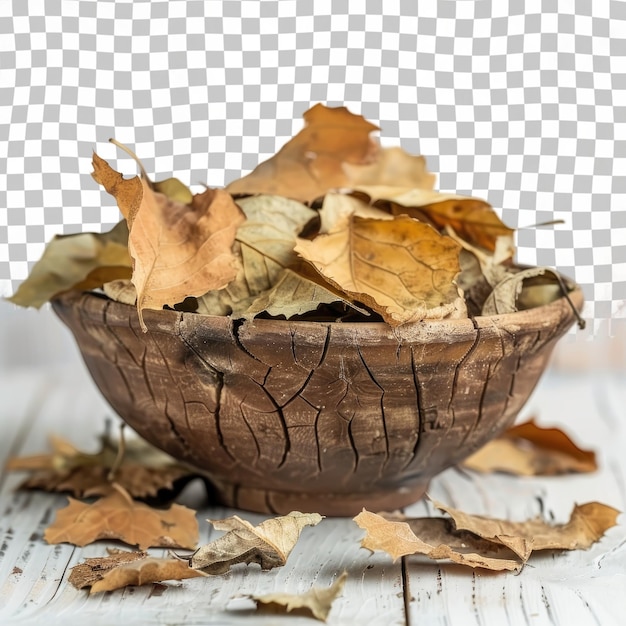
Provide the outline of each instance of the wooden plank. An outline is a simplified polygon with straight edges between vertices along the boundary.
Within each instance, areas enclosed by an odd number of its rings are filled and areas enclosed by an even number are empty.
[[[533,556],[520,575],[467,570],[455,565],[429,564],[412,557],[406,558],[406,570],[411,599],[409,603],[409,623],[482,625],[487,624],[588,624],[617,625],[623,623],[626,601],[623,591],[626,587],[626,534],[622,525],[608,531],[606,536],[587,551],[553,552]],[[626,431],[624,420],[626,397],[621,373],[601,376],[570,376],[548,375],[543,379],[520,419],[536,414],[540,424],[561,426],[581,445],[598,451],[601,468],[595,474],[547,478],[521,478],[502,475],[481,475],[454,469],[444,472],[430,484],[431,497],[469,512],[520,520],[539,515],[549,520],[565,521],[575,503],[598,500],[624,511],[626,506],[626,465],[623,452],[626,447]],[[416,516],[427,515],[426,504],[420,503],[409,508],[406,513]]]
[[[66,497],[39,493],[11,493],[21,477],[12,474],[0,495],[0,539],[4,552],[0,562],[0,624],[19,618],[21,624],[42,624],[52,617],[65,623],[112,624],[164,624],[168,623],[269,625],[276,623],[276,617],[256,615],[252,601],[237,596],[278,591],[301,593],[313,586],[329,586],[344,569],[350,574],[343,595],[334,603],[330,623],[389,625],[405,623],[401,565],[392,563],[383,555],[373,555],[359,546],[362,531],[349,519],[326,519],[316,528],[306,528],[286,567],[262,573],[257,566],[238,566],[230,574],[208,579],[196,579],[173,584],[137,587],[89,597],[86,592],[76,590],[67,583],[69,570],[85,558],[104,555],[107,546],[118,547],[114,542],[101,542],[80,549],[67,545],[49,546],[42,539],[44,529],[52,521],[55,510],[65,505]],[[84,372],[80,370],[66,375],[51,385],[17,452],[27,454],[44,451],[47,433],[54,432],[87,449],[94,449],[106,416],[112,415]],[[257,524],[264,516],[207,506],[203,491],[194,485],[182,498],[184,503],[198,509],[202,544],[218,536],[204,520],[208,518],[222,518],[236,513]],[[288,617],[290,624],[311,623],[309,619]],[[0,419],[7,421],[7,408],[1,407]],[[153,554],[160,555],[165,551],[153,550]]]

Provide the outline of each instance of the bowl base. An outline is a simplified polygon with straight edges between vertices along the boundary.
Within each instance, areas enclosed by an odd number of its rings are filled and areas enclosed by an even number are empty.
[[[228,507],[242,509],[254,512],[277,515],[285,515],[292,511],[299,511],[305,513],[315,512],[325,516],[355,516],[364,509],[374,512],[395,510],[413,503],[423,497],[428,486],[428,482],[407,487],[377,491],[350,493],[314,493],[281,491],[236,485],[217,480],[212,480],[216,498],[222,504]]]

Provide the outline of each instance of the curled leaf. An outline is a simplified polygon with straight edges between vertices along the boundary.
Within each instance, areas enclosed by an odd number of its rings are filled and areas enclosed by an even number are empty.
[[[329,588],[313,588],[303,594],[274,593],[262,595],[255,595],[251,596],[256,603],[258,608],[265,612],[278,613],[288,613],[310,617],[325,622],[332,607],[332,603],[342,592],[348,574],[344,571]]]
[[[521,476],[554,475],[572,472],[582,473],[595,471],[597,467],[595,452],[579,449],[564,432],[555,428],[541,428],[532,420],[525,423],[512,427],[499,437],[489,442],[463,462],[464,467],[481,472],[505,472]]]
[[[221,574],[229,571],[232,565],[240,563],[258,563],[263,570],[268,570],[285,564],[304,527],[317,525],[323,518],[317,513],[303,514],[299,512],[292,512],[287,515],[267,520],[255,527],[247,521],[235,516],[222,520],[208,520],[216,529],[226,531],[225,535],[210,543],[199,548],[189,559],[190,568],[201,570],[208,574]]]
[[[482,310],[482,315],[496,315],[510,313],[548,304],[564,295],[563,285],[559,276],[554,270],[544,267],[531,267],[512,274],[507,274],[494,288],[491,294],[487,297]]]
[[[186,562],[171,558],[164,558],[149,557],[118,565],[108,571],[98,580],[91,585],[90,594],[118,589],[132,585],[139,586],[169,580],[181,580],[205,576],[201,571],[191,569]]]
[[[448,545],[445,531],[440,534],[435,533],[430,539],[433,543],[426,542],[415,534],[407,522],[388,521],[383,516],[364,510],[353,519],[358,526],[366,531],[366,535],[360,544],[365,548],[372,551],[381,550],[387,552],[394,560],[407,555],[420,554],[434,560],[447,559],[462,565],[487,569],[513,571],[520,568],[520,564],[517,560],[510,558],[499,558],[471,552],[464,552],[454,549]],[[436,520],[437,531],[441,532],[440,521]]]
[[[147,552],[143,551],[131,551],[112,549],[114,550],[108,550],[109,556],[101,557],[87,558],[84,562],[77,565],[72,568],[68,579],[68,582],[78,589],[92,586],[93,584],[102,579],[107,572],[121,565],[139,560],[145,559],[149,556]]]
[[[587,549],[601,538],[608,529],[615,526],[620,512],[612,507],[598,502],[591,502],[575,506],[568,521],[562,524],[551,525],[539,518],[521,522],[514,522],[477,515],[470,515],[433,500],[435,506],[449,515],[453,519],[456,529],[469,531],[487,540],[507,546],[525,562],[533,551],[549,549],[562,549],[566,550]]]

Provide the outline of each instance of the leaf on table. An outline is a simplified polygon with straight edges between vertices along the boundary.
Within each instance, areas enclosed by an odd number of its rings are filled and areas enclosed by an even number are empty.
[[[592,502],[575,506],[567,523],[552,525],[539,518],[521,522],[514,522],[477,515],[470,515],[435,501],[432,501],[435,507],[447,513],[453,520],[457,530],[469,531],[487,540],[504,545],[513,551],[525,562],[533,551],[549,549],[562,549],[567,550],[586,549],[601,538],[608,529],[616,525],[617,518],[620,512],[612,507],[598,502]]]
[[[434,560],[447,559],[462,565],[499,571],[501,570],[514,571],[520,568],[520,564],[515,558],[500,558],[481,554],[474,552],[466,552],[454,549],[447,543],[452,543],[440,520],[436,518],[427,518],[434,520],[435,531],[429,530],[427,537],[432,543],[417,536],[407,522],[388,521],[383,516],[364,510],[353,519],[358,526],[366,531],[366,535],[360,544],[365,548],[372,551],[381,550],[386,552],[392,557],[394,561],[403,556],[420,554]],[[458,540],[453,536],[453,542]]]
[[[563,285],[558,274],[552,269],[545,267],[530,267],[512,274],[507,274],[495,287],[484,303],[482,315],[496,315],[510,313],[548,304],[564,295]]]
[[[90,587],[90,594],[113,590],[133,585],[137,586],[169,580],[181,580],[196,577],[206,576],[202,572],[190,569],[187,563],[175,558],[158,558],[152,557],[145,551],[135,552],[116,550],[109,550],[109,557],[88,558],[82,563],[72,568],[68,581],[78,589]]]
[[[247,316],[253,316],[263,312],[275,317],[282,316],[288,319],[316,310],[320,305],[340,302],[346,307],[353,309],[366,317],[370,315],[368,311],[348,300],[330,284],[323,284],[321,277],[305,265],[294,270],[288,269],[284,270],[274,287],[256,298],[245,312]]]
[[[94,178],[116,197],[119,206],[127,219],[129,230],[128,248],[133,261],[132,281],[137,291],[137,307],[142,330],[147,331],[142,314],[143,309],[160,309],[165,305],[173,306],[189,297],[200,296],[214,289],[221,289],[237,276],[237,260],[232,251],[237,228],[246,218],[227,192],[219,189],[210,189],[194,196],[190,204],[184,204],[152,190],[146,179],[138,179],[142,188],[132,187],[137,197],[130,199],[128,189],[119,182],[120,175],[109,167],[105,162],[94,154]]]
[[[93,454],[83,452],[67,441],[55,435],[49,436],[52,453],[9,459],[6,466],[7,471],[28,471],[32,473],[18,488],[70,492],[76,497],[105,495],[111,492],[114,481],[135,497],[140,498],[163,496],[163,491],[174,492],[178,484],[195,476],[194,471],[180,464],[167,454],[155,448],[139,437],[128,441],[113,441],[106,432],[101,438],[101,449]]]
[[[334,230],[311,241],[301,239],[295,250],[318,271],[324,279],[353,299],[364,304],[382,315],[386,322],[394,326],[423,320],[466,316],[465,305],[453,280],[460,271],[459,258],[460,246],[450,238],[441,235],[431,227],[404,215],[390,221],[363,218],[352,216],[342,224],[337,224]]]
[[[208,520],[216,529],[226,531],[225,535],[206,545],[199,548],[189,559],[190,567],[213,575],[222,574],[230,570],[231,566],[240,563],[258,563],[263,570],[268,570],[285,564],[304,527],[317,525],[323,518],[317,513],[305,514],[295,511],[286,515],[264,521],[256,527],[236,515],[222,520]]]
[[[496,245],[496,240],[500,237],[511,238],[514,231],[503,223],[493,209],[486,201],[475,198],[443,193],[429,189],[407,188],[369,184],[355,187],[356,190],[367,194],[373,201],[380,200],[390,201],[389,209],[393,215],[407,214],[418,219],[424,214],[440,229],[451,227],[457,235],[468,242],[494,252]]]
[[[259,610],[263,612],[270,612],[276,614],[283,614],[287,613],[309,617],[325,622],[332,607],[333,601],[342,593],[348,574],[344,571],[329,588],[319,588],[315,587],[302,594],[274,593],[250,596],[256,603]]]
[[[115,489],[108,495],[89,505],[69,497],[69,506],[58,511],[55,521],[45,531],[44,538],[49,544],[68,543],[79,546],[84,546],[100,539],[116,539],[143,549],[150,547],[175,547],[193,549],[198,542],[198,526],[194,511],[183,506],[175,504],[166,510],[158,510],[133,500],[127,492],[116,484]]]
[[[145,551],[131,551],[115,549],[108,549],[109,556],[89,558],[85,559],[83,563],[78,564],[71,569],[68,582],[78,589],[90,587],[95,583],[103,578],[108,571],[125,564],[148,558],[149,554]]]
[[[556,428],[541,428],[532,420],[522,424],[512,427],[499,437],[491,441],[463,461],[463,467],[480,472],[503,472],[523,476],[546,476],[570,473],[583,473],[592,472],[597,469],[595,452],[579,449],[564,432]]]
[[[376,160],[379,147],[370,137],[370,133],[379,128],[362,117],[352,113],[345,107],[329,108],[319,103],[303,114],[305,125],[303,129],[283,146],[273,157],[257,166],[250,174],[229,184],[225,189],[232,194],[266,194],[283,196],[304,202],[308,202],[324,195],[328,190],[349,187],[349,179],[344,169],[344,164],[363,165],[370,164]]]
[[[7,299],[20,306],[38,308],[56,296],[71,289],[86,290],[101,287],[103,283],[117,279],[130,278],[132,262],[127,250],[128,232],[124,219],[110,231],[103,233],[84,233],[72,235],[58,235],[48,243],[41,258],[35,265],[26,280],[22,282],[14,295]]]

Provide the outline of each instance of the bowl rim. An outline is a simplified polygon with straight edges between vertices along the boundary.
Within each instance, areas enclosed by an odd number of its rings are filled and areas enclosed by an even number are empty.
[[[143,316],[148,330],[158,330],[168,332],[169,328],[175,329],[185,324],[196,328],[200,326],[214,329],[217,333],[224,332],[230,335],[244,328],[255,335],[267,333],[283,334],[288,329],[299,331],[327,329],[331,328],[337,334],[353,337],[382,337],[387,336],[395,341],[429,337],[448,337],[450,341],[458,341],[483,332],[500,334],[501,330],[526,333],[552,328],[558,336],[568,328],[576,319],[573,306],[580,312],[585,304],[582,288],[574,283],[572,291],[568,293],[569,301],[564,295],[547,304],[520,311],[489,316],[480,316],[450,319],[428,319],[393,327],[384,321],[370,322],[356,322],[264,319],[209,315],[165,309],[160,310],[144,309]],[[136,307],[110,299],[102,293],[91,291],[67,291],[50,300],[52,307],[58,314],[62,309],[80,307],[89,318],[102,320],[104,309],[107,314],[107,323],[113,325],[128,325],[128,319],[137,318]],[[101,306],[84,306],[100,300]]]

